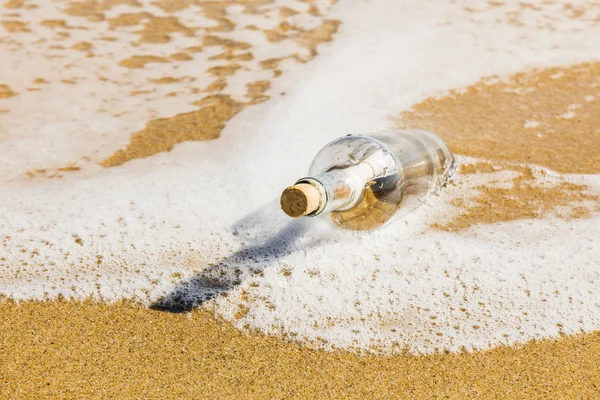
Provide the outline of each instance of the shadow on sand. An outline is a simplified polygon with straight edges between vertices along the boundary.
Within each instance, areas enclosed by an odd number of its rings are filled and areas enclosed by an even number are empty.
[[[173,291],[150,306],[151,309],[176,313],[188,312],[207,301],[230,291],[252,276],[261,275],[267,266],[280,258],[300,249],[314,246],[322,240],[315,238],[307,241],[299,246],[297,242],[309,229],[313,225],[312,221],[302,220],[293,220],[284,224],[282,228],[269,236],[262,234],[268,238],[259,243],[251,244],[234,253],[215,264],[210,266],[197,275],[179,284]],[[261,213],[255,213],[234,226],[234,234],[239,234],[236,227],[243,226],[249,222],[254,228],[263,221],[267,224],[274,222]]]

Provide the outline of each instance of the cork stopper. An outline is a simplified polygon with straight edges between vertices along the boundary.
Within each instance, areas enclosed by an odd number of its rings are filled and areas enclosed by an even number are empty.
[[[295,218],[310,214],[319,208],[321,199],[321,194],[317,188],[310,184],[305,183],[302,183],[288,187],[284,190],[281,196],[280,201],[281,209],[289,216]]]

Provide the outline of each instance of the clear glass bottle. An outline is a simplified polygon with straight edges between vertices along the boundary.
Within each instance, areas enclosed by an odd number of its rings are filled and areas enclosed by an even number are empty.
[[[391,131],[365,136],[349,135],[332,141],[317,154],[309,169],[309,176],[298,180],[295,184],[284,190],[281,197],[281,206],[284,212],[292,217],[313,216],[330,213],[331,219],[342,228],[356,230],[369,230],[383,225],[394,216],[401,216],[413,210],[440,187],[445,184],[452,170],[454,158],[445,142],[435,134],[421,130],[405,130],[401,131]]]

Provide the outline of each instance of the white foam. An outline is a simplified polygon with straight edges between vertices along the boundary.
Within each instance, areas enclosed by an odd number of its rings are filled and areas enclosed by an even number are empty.
[[[387,353],[403,348],[415,353],[480,348],[600,328],[599,217],[567,222],[554,219],[512,222],[472,228],[460,234],[431,231],[426,226],[449,213],[448,199],[459,194],[449,189],[401,221],[369,234],[335,231],[318,220],[291,223],[279,212],[276,200],[281,189],[305,173],[315,152],[330,139],[349,133],[362,133],[391,127],[390,117],[425,97],[470,84],[484,76],[516,72],[522,69],[600,59],[600,42],[588,39],[600,35],[598,24],[565,16],[560,4],[539,12],[528,10],[521,14],[521,25],[511,22],[505,13],[518,3],[471,13],[464,6],[477,7],[480,3],[357,1],[341,2],[329,18],[340,18],[343,23],[335,41],[319,48],[320,56],[306,65],[290,65],[287,75],[274,83],[270,102],[247,108],[230,121],[218,141],[180,144],[172,151],[110,169],[88,166],[80,173],[57,180],[18,181],[13,175],[42,160],[53,160],[53,148],[35,146],[42,133],[53,136],[43,145],[70,149],[52,162],[64,159],[65,154],[85,155],[88,137],[96,137],[110,126],[138,130],[152,114],[150,105],[140,102],[141,111],[110,119],[90,109],[84,115],[88,124],[78,139],[73,119],[77,111],[54,113],[55,107],[43,108],[31,120],[11,118],[4,125],[11,151],[5,155],[12,175],[5,173],[0,198],[0,270],[0,293],[21,300],[65,296],[102,298],[109,301],[130,297],[148,303],[175,289],[192,299],[204,296],[196,291],[207,283],[193,278],[217,262],[232,277],[238,267],[241,281],[230,293],[205,304],[239,325],[271,332],[282,332],[303,342],[368,350],[374,347]],[[191,106],[163,107],[156,96],[151,103],[163,115],[188,111]],[[598,176],[568,176],[569,180],[587,182],[597,194],[600,190]],[[127,138],[111,135],[102,152],[122,146]],[[483,183],[462,176],[463,188]],[[241,302],[248,306],[245,317],[236,320]],[[544,28],[546,14],[552,16],[553,29]],[[29,153],[39,148],[42,156]]]

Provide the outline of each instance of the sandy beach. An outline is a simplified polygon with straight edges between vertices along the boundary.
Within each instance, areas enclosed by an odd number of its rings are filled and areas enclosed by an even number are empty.
[[[260,1],[142,1],[132,0],[44,2],[5,0],[0,23],[0,147],[4,153],[0,175],[0,398],[65,398],[595,398],[600,392],[600,93],[600,44],[588,39],[600,33],[600,3],[458,1],[442,5],[416,1],[392,5],[388,2],[272,0]],[[414,212],[378,231],[357,233],[335,230],[323,219],[290,222],[276,205],[280,191],[306,172],[315,152],[331,139],[348,134],[412,128],[427,129],[443,137],[457,156],[458,169],[448,184]]]

